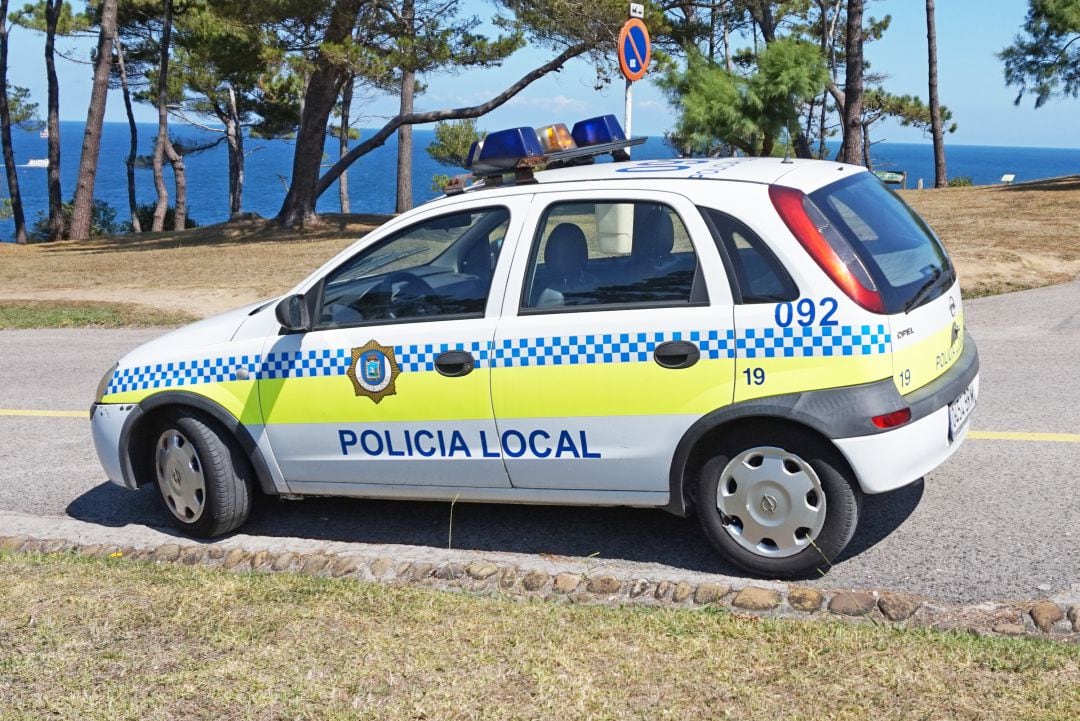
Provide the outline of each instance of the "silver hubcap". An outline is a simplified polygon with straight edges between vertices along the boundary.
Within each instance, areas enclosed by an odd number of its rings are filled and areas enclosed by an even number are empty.
[[[740,453],[727,464],[718,481],[717,508],[727,531],[740,546],[758,555],[770,557],[787,557],[798,553],[811,544],[821,531],[826,517],[825,497],[817,473],[799,456],[776,447],[757,447]]]
[[[173,428],[166,431],[159,437],[156,448],[156,465],[158,486],[169,508],[178,519],[186,523],[195,523],[204,512],[206,493],[205,480],[201,463],[195,448],[183,434]]]

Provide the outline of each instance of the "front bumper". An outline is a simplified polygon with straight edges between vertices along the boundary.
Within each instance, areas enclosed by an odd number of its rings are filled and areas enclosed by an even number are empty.
[[[127,455],[121,448],[124,428],[132,415],[141,413],[138,406],[126,404],[95,404],[90,408],[91,427],[95,448],[99,459],[110,481],[125,488],[136,489],[135,481],[129,470],[125,468]]]

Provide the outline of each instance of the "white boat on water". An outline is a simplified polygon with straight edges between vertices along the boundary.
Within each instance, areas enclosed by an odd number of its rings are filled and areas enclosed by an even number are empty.
[[[42,139],[48,139],[49,137],[49,133],[48,128],[45,128],[40,131],[39,136]]]
[[[48,168],[48,160],[43,158],[33,158],[28,160],[28,162],[20,167],[31,168]]]

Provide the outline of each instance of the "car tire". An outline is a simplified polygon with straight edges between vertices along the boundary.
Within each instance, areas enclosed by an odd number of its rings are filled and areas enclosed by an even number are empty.
[[[213,538],[233,531],[247,521],[252,502],[251,465],[233,437],[206,416],[194,411],[174,409],[165,412],[150,438],[154,444],[150,457],[160,500],[176,525],[189,535],[205,538]]]
[[[703,464],[698,480],[697,513],[703,529],[713,546],[736,566],[758,576],[781,579],[813,578],[827,572],[855,534],[861,503],[861,493],[846,462],[832,446],[808,431],[792,428],[770,428],[764,425],[737,430],[724,438],[720,452]]]

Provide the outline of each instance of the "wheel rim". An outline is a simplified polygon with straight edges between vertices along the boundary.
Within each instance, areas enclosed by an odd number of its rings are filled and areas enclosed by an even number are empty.
[[[794,555],[811,545],[823,528],[826,515],[826,502],[819,477],[811,466],[797,455],[776,447],[756,447],[738,454],[725,467],[718,480],[717,507],[726,531],[740,546],[757,555],[769,557],[786,557]]]
[[[185,523],[193,523],[199,520],[205,510],[206,487],[202,464],[194,445],[179,430],[171,429],[166,431],[159,437],[156,448],[156,466],[158,485],[166,504],[177,519]]]

